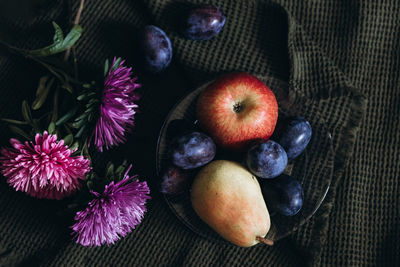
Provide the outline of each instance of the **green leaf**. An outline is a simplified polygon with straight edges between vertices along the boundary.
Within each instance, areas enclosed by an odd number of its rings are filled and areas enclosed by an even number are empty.
[[[71,129],[68,125],[69,124],[63,124],[63,126],[65,130],[68,134],[72,134],[72,130]]]
[[[58,126],[68,121],[75,115],[78,110],[78,107],[75,107],[75,108],[71,110],[68,112],[56,122],[56,126]]]
[[[86,118],[87,116],[86,112],[85,114],[84,112],[83,114],[76,118],[75,121],[76,122],[78,122]]]
[[[115,71],[119,66],[122,60],[122,58],[117,58],[113,66],[112,65],[112,70]]]
[[[87,119],[88,122],[92,122],[94,119],[95,118],[94,113],[90,113],[87,118]]]
[[[109,69],[109,64],[110,64],[108,59],[106,59],[104,66],[104,76],[106,77],[108,73]]]
[[[86,128],[86,124],[83,124],[82,126],[75,136],[75,138],[80,138],[81,136],[85,131],[87,127]]]
[[[72,94],[73,93],[73,89],[71,85],[67,82],[65,82],[60,86],[65,89],[70,93]]]
[[[87,89],[91,88],[91,84],[89,83],[85,83],[81,85],[83,86],[82,87]]]
[[[87,181],[87,183],[86,184],[88,189],[91,190],[93,189],[93,181]]]
[[[67,146],[70,146],[73,142],[73,134],[69,134],[63,138],[64,142]]]
[[[62,44],[63,40],[64,40],[64,36],[62,30],[59,26],[60,25],[56,24],[53,20],[52,24],[55,30],[55,33],[53,37],[53,44],[58,44],[58,45]]]
[[[22,115],[25,121],[31,124],[33,123],[32,118],[31,111],[27,101],[25,99],[22,103],[22,109],[21,107]]]
[[[79,143],[77,140],[76,143],[75,141],[71,147],[70,145],[70,149],[73,150],[74,150],[74,149],[79,147]]]
[[[98,102],[98,99],[94,98],[91,98],[88,102],[89,103],[85,106],[87,107],[91,107],[93,103],[94,104]]]
[[[42,76],[39,81],[39,83],[36,93],[36,97],[40,96],[43,92],[45,88],[45,86],[49,78],[49,76]]]
[[[51,45],[38,49],[32,50],[25,52],[29,55],[39,57],[43,57],[55,54],[60,53],[72,47],[80,37],[82,33],[82,27],[79,25],[74,25],[70,32],[69,32],[65,38],[61,29],[54,21],[53,25],[55,32],[53,38],[53,42]]]
[[[85,120],[81,120],[74,122],[72,125],[73,127],[77,129],[84,125],[86,122]]]
[[[114,175],[114,163],[113,165],[110,161],[107,165],[106,170],[106,179],[110,179],[111,181],[111,179]]]
[[[21,136],[28,140],[32,139],[31,138],[28,134],[18,127],[17,127],[13,125],[9,125],[9,127],[12,132]]]
[[[85,93],[80,95],[77,97],[78,102],[79,101],[80,101],[84,100],[87,96],[87,94]]]
[[[85,113],[91,113],[93,111],[94,107],[93,107],[89,104],[86,105],[87,109],[86,108]]]
[[[77,41],[80,37],[82,33],[82,26],[75,24],[71,30],[65,38],[62,44],[62,46],[65,50],[72,47]]]
[[[48,132],[49,134],[53,134],[55,130],[55,128],[56,126],[54,122],[51,122],[48,127]]]
[[[59,92],[59,88],[57,88],[54,94],[53,101],[53,110],[52,114],[51,119],[52,122],[56,122],[58,117],[58,100]]]
[[[85,91],[80,95],[77,98],[78,101],[82,101],[86,99],[95,95],[97,94],[94,92],[92,92],[87,90]]]
[[[20,125],[24,125],[29,124],[25,121],[13,120],[14,119],[1,118],[1,120],[2,120],[9,123]]]
[[[117,176],[118,180],[122,180],[123,179],[123,175],[126,168],[126,162],[124,161],[116,170],[115,172]]]
[[[65,81],[63,77],[59,74],[55,68],[48,64],[42,61],[35,58],[32,59],[34,60],[45,67],[48,71],[52,73],[60,82],[64,83]]]
[[[83,155],[90,159],[90,156],[88,148],[87,140],[85,140],[85,143],[84,143],[82,151],[81,150],[82,155]]]
[[[42,86],[42,79],[46,77],[47,76],[43,77],[42,76],[36,95],[37,96],[36,98],[32,104],[32,108],[33,110],[37,110],[42,106],[45,101],[47,97],[51,87],[53,84],[55,80],[55,78],[54,77],[50,79],[50,81],[44,86]],[[47,81],[47,79],[43,79],[46,81]]]

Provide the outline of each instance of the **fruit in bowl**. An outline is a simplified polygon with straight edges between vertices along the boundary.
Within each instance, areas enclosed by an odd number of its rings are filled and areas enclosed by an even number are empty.
[[[210,137],[203,133],[194,131],[177,137],[172,141],[171,148],[171,156],[173,164],[184,169],[193,169],[204,165],[209,162],[215,157],[216,151],[216,146],[214,142]]]
[[[189,228],[204,236],[221,237],[239,246],[252,246],[258,243],[274,244],[270,237],[275,241],[286,236],[314,213],[310,202],[314,200],[314,195],[304,198],[303,186],[296,178],[305,177],[306,173],[297,160],[288,162],[287,150],[294,151],[292,159],[302,154],[311,138],[311,128],[306,120],[300,117],[291,117],[282,121],[286,117],[295,113],[283,105],[280,117],[280,126],[276,126],[278,114],[276,99],[273,93],[268,93],[269,88],[254,76],[246,73],[233,73],[224,75],[192,92],[175,108],[182,116],[177,116],[174,112],[168,116],[162,135],[168,140],[175,139],[169,147],[165,163],[174,164],[175,171],[162,176],[166,190],[162,191],[170,206]],[[191,138],[183,139],[176,144],[176,137],[186,136],[198,132],[209,136],[215,143],[214,157],[203,161],[201,153],[194,157],[189,157],[191,149],[182,145],[178,150],[178,143],[188,145]],[[239,98],[245,101],[231,101],[240,93],[247,97]],[[181,152],[186,150],[174,159],[173,152],[174,148]],[[248,204],[248,199],[257,204],[255,208]],[[189,175],[182,175],[185,168],[191,171]],[[251,226],[246,218],[257,222]],[[293,176],[286,180],[284,172]],[[257,186],[250,182],[249,176],[256,182]],[[307,207],[300,214],[303,204]],[[307,164],[307,157],[303,157],[303,162]],[[260,202],[265,205],[266,209],[262,208]],[[270,224],[275,226],[268,231]],[[235,113],[235,108],[238,108],[239,114]],[[269,211],[273,212],[269,220]],[[180,195],[174,196],[178,190]],[[268,95],[266,102],[264,94]],[[180,194],[183,188],[185,194]],[[272,140],[268,140],[273,133]],[[266,225],[268,229],[262,227]]]
[[[285,169],[288,163],[288,159],[285,150],[279,144],[272,140],[268,140],[268,141],[253,145],[246,153],[246,162],[247,166],[252,173],[257,176],[263,178],[269,179],[274,178],[280,175]]]
[[[292,177],[288,175],[283,174],[275,179],[269,180],[265,180],[261,181],[261,186],[264,198],[267,204],[271,211],[275,211],[282,215],[287,216],[294,216],[299,212],[302,207],[303,203],[303,189],[301,185],[297,180]]]
[[[159,188],[161,193],[166,194],[172,195],[184,193],[189,187],[192,173],[188,170],[184,170],[176,166],[171,164],[163,172],[161,177],[160,188]]]
[[[256,178],[243,166],[235,162],[223,160],[216,160],[203,167],[197,175],[193,183],[191,193],[191,202],[194,209],[200,218],[224,238],[229,241],[238,246],[247,247],[255,245],[260,242],[269,242],[264,239],[270,228],[270,219],[268,210],[263,198],[260,186]]]
[[[245,150],[249,144],[256,140],[267,140],[272,134],[275,128],[278,116],[278,105],[274,93],[264,83],[254,76],[243,72],[224,74],[210,84],[200,95],[197,101],[196,113],[200,126],[213,138],[217,145],[227,149],[238,150]]]
[[[300,155],[304,150],[307,146],[311,139],[312,133],[312,129],[310,124],[307,120],[300,116],[296,116],[292,117],[286,118],[283,122],[279,124],[279,130],[277,134],[277,141],[285,150],[287,154],[288,159],[293,159]]]

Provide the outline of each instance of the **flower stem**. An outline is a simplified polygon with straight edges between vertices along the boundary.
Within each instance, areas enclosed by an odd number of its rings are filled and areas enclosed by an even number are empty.
[[[79,79],[78,74],[78,66],[77,55],[76,50],[74,45],[72,48],[73,61],[74,67],[74,78],[78,80]]]
[[[81,0],[80,3],[76,16],[74,21],[74,25],[80,24],[79,23],[81,17],[85,2],[85,0]],[[66,51],[64,58],[64,61],[67,61],[71,52],[71,48],[68,48]],[[76,64],[76,58],[74,58],[74,64]]]

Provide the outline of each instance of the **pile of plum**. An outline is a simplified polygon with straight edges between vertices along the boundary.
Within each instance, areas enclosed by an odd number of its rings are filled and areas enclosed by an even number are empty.
[[[286,216],[292,216],[298,213],[302,207],[303,203],[303,189],[301,183],[297,180],[289,175],[283,174],[289,162],[299,156],[305,149],[311,139],[312,130],[309,122],[302,117],[297,116],[287,118],[279,122],[273,135],[270,140],[258,142],[252,145],[245,151],[241,153],[237,153],[229,151],[217,151],[222,149],[218,148],[211,137],[202,132],[198,129],[190,130],[173,138],[169,148],[170,163],[161,176],[161,182],[160,191],[165,194],[180,194],[188,191],[195,172],[199,167],[203,166],[218,157],[226,158],[235,154],[236,160],[246,166],[249,171],[257,177],[261,187],[264,199],[269,210],[273,211]],[[176,127],[176,131],[185,131]]]

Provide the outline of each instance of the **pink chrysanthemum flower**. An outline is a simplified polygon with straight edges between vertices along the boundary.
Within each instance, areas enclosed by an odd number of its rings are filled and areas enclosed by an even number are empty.
[[[71,150],[65,145],[63,140],[57,141],[57,135],[50,135],[45,131],[42,137],[40,134],[36,134],[34,143],[33,141],[22,143],[15,139],[10,139],[11,148],[1,148],[0,165],[1,173],[7,178],[7,182],[18,191],[22,191],[33,197],[52,199],[60,199],[70,195],[81,187],[81,181],[85,179],[86,173],[91,170],[90,161],[82,156],[70,156],[77,149]]]
[[[112,182],[106,186],[102,194],[91,191],[95,198],[88,203],[87,209],[77,212],[75,218],[76,223],[72,226],[73,232],[76,242],[84,246],[100,246],[104,244],[109,245],[130,233],[141,221],[146,211],[145,202],[151,197],[147,195],[151,192],[146,182],[140,182],[133,177],[129,177],[128,173],[131,167],[131,165],[126,172],[123,179],[116,183]]]
[[[134,125],[134,116],[138,107],[135,103],[139,98],[139,96],[135,90],[141,85],[134,82],[138,79],[136,78],[131,78],[132,74],[132,68],[123,67],[124,62],[114,58],[113,62],[105,79],[104,86],[98,119],[92,137],[95,145],[99,151],[103,151],[104,148],[109,149],[112,147],[125,142],[127,133]]]

